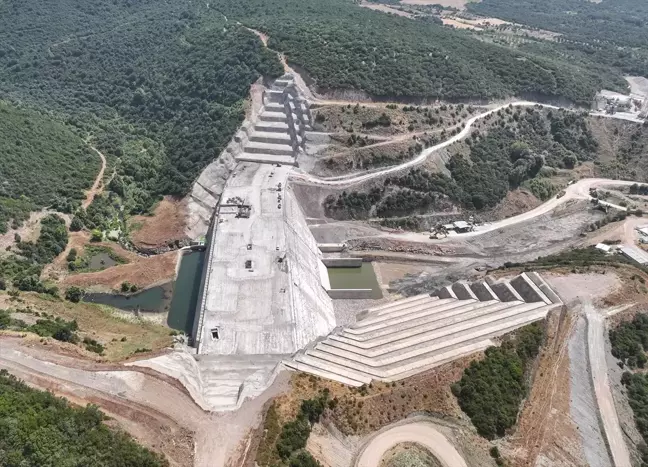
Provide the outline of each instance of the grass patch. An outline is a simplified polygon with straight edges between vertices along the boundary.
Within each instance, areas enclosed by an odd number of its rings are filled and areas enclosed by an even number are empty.
[[[133,317],[127,318],[117,315],[111,308],[84,302],[74,303],[41,296],[37,294],[29,294],[21,294],[19,298],[22,308],[30,310],[34,313],[45,314],[50,319],[59,318],[67,322],[73,321],[77,323],[79,334],[97,342],[101,342],[104,348],[102,357],[110,361],[119,361],[134,355],[139,348],[148,351],[160,350],[169,346],[173,343],[173,337],[169,334],[170,328]],[[98,351],[97,346],[92,347]]]

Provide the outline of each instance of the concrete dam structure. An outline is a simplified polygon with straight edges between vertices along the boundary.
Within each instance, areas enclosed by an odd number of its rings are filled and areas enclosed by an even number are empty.
[[[148,366],[178,379],[187,389],[195,401],[205,410],[222,411],[237,409],[247,397],[257,397],[272,383],[282,361],[315,340],[330,333],[336,324],[332,302],[322,282],[322,255],[288,182],[288,176],[304,146],[305,132],[312,124],[307,102],[300,97],[290,75],[284,75],[261,93],[249,116],[219,159],[209,166],[197,181],[192,194],[202,220],[209,211],[211,219],[205,263],[192,334],[193,347],[137,363],[141,366]],[[226,182],[221,184],[226,172]]]
[[[284,362],[287,367],[357,387],[375,380],[384,381],[396,381],[430,369],[461,357],[477,352],[495,344],[492,339],[538,320],[544,319],[549,312],[562,307],[562,301],[537,273],[523,273],[511,280],[494,281],[490,279],[473,283],[459,282],[440,289],[434,293],[415,296],[367,310],[354,325],[333,332],[325,339],[310,346]]]

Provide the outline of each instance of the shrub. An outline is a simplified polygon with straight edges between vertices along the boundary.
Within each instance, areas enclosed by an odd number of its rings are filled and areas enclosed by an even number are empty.
[[[82,298],[84,294],[84,290],[76,286],[71,286],[66,290],[65,297],[68,300],[74,303],[78,303]]]
[[[465,371],[460,381],[454,384],[451,389],[463,411],[470,417],[479,434],[489,439],[504,436],[506,430],[515,424],[520,405],[527,391],[525,373],[531,361],[537,354],[544,335],[542,324],[534,323],[518,330],[515,338],[509,338],[499,347],[491,347],[486,350],[486,358],[481,361],[473,361]]]

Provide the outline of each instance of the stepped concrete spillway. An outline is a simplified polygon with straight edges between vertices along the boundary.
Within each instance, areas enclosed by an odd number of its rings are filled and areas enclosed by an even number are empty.
[[[305,132],[311,128],[311,114],[306,100],[301,97],[290,75],[286,75],[273,83],[270,89],[263,92],[263,105],[256,121],[244,124],[233,140],[239,145],[232,146],[234,156],[237,161],[293,165],[297,164],[296,159],[300,151],[304,150],[305,140]]]
[[[494,281],[489,279],[473,283],[459,282],[440,289],[434,293],[415,296],[370,309],[363,313],[354,325],[334,331],[325,339],[298,353],[284,363],[287,367],[354,386],[366,385],[373,380],[393,381],[402,379],[494,345],[492,339],[530,323],[544,319],[548,312],[562,307],[562,301],[537,273],[523,273],[511,280]]]

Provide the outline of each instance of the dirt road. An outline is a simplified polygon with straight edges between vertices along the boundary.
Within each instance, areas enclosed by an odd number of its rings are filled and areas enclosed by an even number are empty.
[[[139,441],[148,447],[165,454],[172,467],[221,467],[239,465],[238,460],[248,443],[250,432],[261,420],[262,406],[279,390],[275,387],[270,388],[261,396],[251,401],[247,401],[239,411],[223,414],[207,413],[201,410],[181,386],[176,381],[151,372],[122,367],[117,365],[101,365],[74,357],[60,355],[48,348],[32,344],[28,345],[21,339],[4,336],[0,337],[0,369],[4,368],[33,387],[51,391],[79,405],[96,404]]]
[[[572,200],[590,200],[589,189],[609,185],[626,186],[634,184],[637,182],[617,180],[593,178],[590,179],[583,179],[567,187],[564,195],[559,198],[555,197],[535,208],[519,215],[488,224],[478,226],[475,231],[469,232],[439,240],[435,239],[430,239],[427,233],[412,232],[394,233],[385,233],[379,236],[386,238],[391,238],[403,241],[423,243],[433,243],[438,244],[478,236],[490,232],[509,227],[513,225],[528,221],[554,210],[559,206]]]
[[[528,101],[518,101],[508,104],[504,104],[472,117],[468,119],[465,125],[461,131],[447,140],[424,150],[416,157],[401,164],[393,166],[380,170],[359,175],[355,173],[333,178],[321,178],[305,173],[296,171],[291,174],[291,178],[301,180],[315,185],[336,186],[349,186],[365,182],[374,178],[383,176],[422,164],[430,155],[459,141],[469,136],[473,125],[476,122],[490,115],[510,106],[515,107],[529,107],[540,106],[544,108],[555,109],[560,109],[560,107]],[[601,115],[601,117],[616,118],[614,115]],[[323,103],[329,103],[329,101],[316,101],[314,102]],[[337,103],[336,100],[330,103]]]
[[[82,202],[82,206],[85,210],[90,206],[96,194],[100,193],[103,189],[102,183],[107,162],[105,156],[98,150],[94,147],[90,146],[92,150],[96,152],[99,156],[101,160],[101,167],[99,172],[91,188],[86,194],[86,199]]]
[[[615,467],[631,467],[630,455],[624,440],[623,432],[620,425],[608,379],[605,354],[604,335],[605,329],[603,316],[589,303],[584,303],[583,307],[587,318],[588,326],[587,335],[588,351],[594,390],[598,405],[600,416],[609,448]]]
[[[380,432],[366,444],[355,463],[355,467],[377,467],[385,453],[398,444],[407,443],[416,443],[430,451],[440,462],[445,467],[467,467],[465,460],[443,434],[438,431],[432,424],[422,421],[418,421],[395,426]]]

